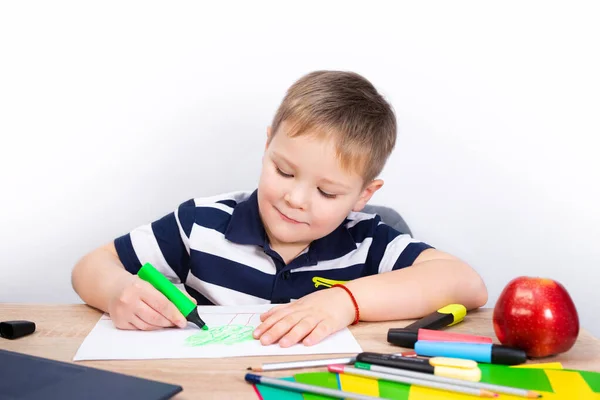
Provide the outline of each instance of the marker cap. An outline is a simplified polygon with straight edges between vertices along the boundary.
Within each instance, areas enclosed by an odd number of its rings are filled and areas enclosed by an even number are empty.
[[[388,330],[387,339],[388,342],[401,347],[410,348],[414,348],[415,343],[418,341],[418,335],[417,331],[409,330],[402,328],[392,328]]]
[[[453,322],[447,326],[452,326],[462,321],[466,315],[467,311],[465,306],[461,304],[450,304],[438,310],[439,313],[446,314],[453,314]]]
[[[492,363],[497,364],[513,365],[525,363],[526,361],[526,352],[523,350],[504,346],[498,345],[492,345],[491,360]]]
[[[35,332],[36,326],[34,322],[23,320],[17,320],[13,321],[6,321],[0,323],[0,336],[7,339],[16,339],[21,337],[26,336]]]

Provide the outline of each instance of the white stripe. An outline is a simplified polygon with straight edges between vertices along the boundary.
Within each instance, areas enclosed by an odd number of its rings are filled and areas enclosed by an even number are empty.
[[[175,210],[174,213],[175,218],[177,223],[180,235],[182,241],[189,256],[190,252],[190,249],[189,240],[184,231],[181,224],[178,214],[178,210]]]
[[[151,227],[151,223],[132,230],[130,236],[134,250],[140,262],[143,265],[147,262],[151,263],[156,269],[162,273],[171,281],[176,283],[180,283],[179,277],[175,273],[169,266],[164,257],[157,242]]]
[[[206,282],[201,280],[190,272],[187,278],[186,284],[199,292],[216,305],[230,306],[245,305],[268,304],[270,301],[234,290]]]
[[[276,305],[269,303],[268,304],[258,305],[252,305],[246,306],[242,305],[230,306],[226,306],[216,307],[208,305],[204,306],[198,306],[197,308],[200,315],[209,314],[231,314],[258,313],[262,313],[267,311]]]
[[[197,198],[193,199],[196,206],[203,206],[210,205],[219,201],[229,200],[233,200],[237,203],[247,199],[253,193],[248,191],[237,191],[235,192],[226,193],[208,197]]]
[[[194,250],[199,251],[233,261],[271,275],[275,275],[276,271],[276,267],[272,258],[265,254],[260,246],[250,245],[241,245],[228,241],[223,234],[215,230],[207,228],[194,224],[190,236],[190,248]]]
[[[420,240],[413,239],[410,235],[406,234],[402,234],[393,239],[387,246],[384,255],[381,260],[378,269],[380,273],[387,272],[391,271],[394,265],[402,253],[410,243],[418,243]]]
[[[371,214],[359,212],[352,212],[348,215],[347,219],[348,219],[352,220],[345,225],[348,229],[354,226],[360,222],[365,220],[374,219],[376,215],[377,214]]]
[[[305,271],[315,271],[341,269],[346,268],[353,265],[365,263],[368,253],[370,247],[373,239],[369,237],[364,239],[363,243],[357,243],[357,249],[350,252],[339,258],[325,261],[321,261],[316,265],[297,268],[289,271],[293,273]]]
[[[233,212],[233,208],[227,205],[220,203],[212,203],[214,204],[209,204],[198,206],[196,207],[201,208],[210,208],[219,209],[228,213],[228,214],[232,214]]]

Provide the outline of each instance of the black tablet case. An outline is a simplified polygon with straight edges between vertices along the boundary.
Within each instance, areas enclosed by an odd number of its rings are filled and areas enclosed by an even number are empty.
[[[59,361],[52,360],[4,350],[0,350],[0,400],[60,399],[65,400],[77,399],[96,400],[104,399],[115,400],[158,400],[169,399],[176,394],[182,391],[182,387],[155,381]]]

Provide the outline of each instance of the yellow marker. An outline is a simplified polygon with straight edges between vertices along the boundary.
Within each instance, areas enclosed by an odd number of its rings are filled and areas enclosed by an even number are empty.
[[[471,360],[443,357],[433,357],[429,359],[430,365],[434,367],[434,375],[474,382],[479,382],[481,378],[481,371],[478,367],[476,361]]]
[[[470,369],[477,368],[477,362],[473,360],[445,357],[433,357],[429,359],[429,364],[435,367],[441,366],[457,368],[466,369]]]
[[[434,330],[449,326],[452,326],[462,321],[467,313],[466,307],[460,304],[451,304],[439,309],[430,315],[424,317],[404,328],[406,330],[413,330],[415,331],[421,328]]]

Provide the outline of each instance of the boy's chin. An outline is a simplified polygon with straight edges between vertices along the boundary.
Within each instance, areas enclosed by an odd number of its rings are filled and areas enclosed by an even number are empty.
[[[285,244],[295,244],[310,243],[312,240],[303,235],[299,235],[298,232],[294,232],[289,229],[274,228],[271,232],[277,242]]]

